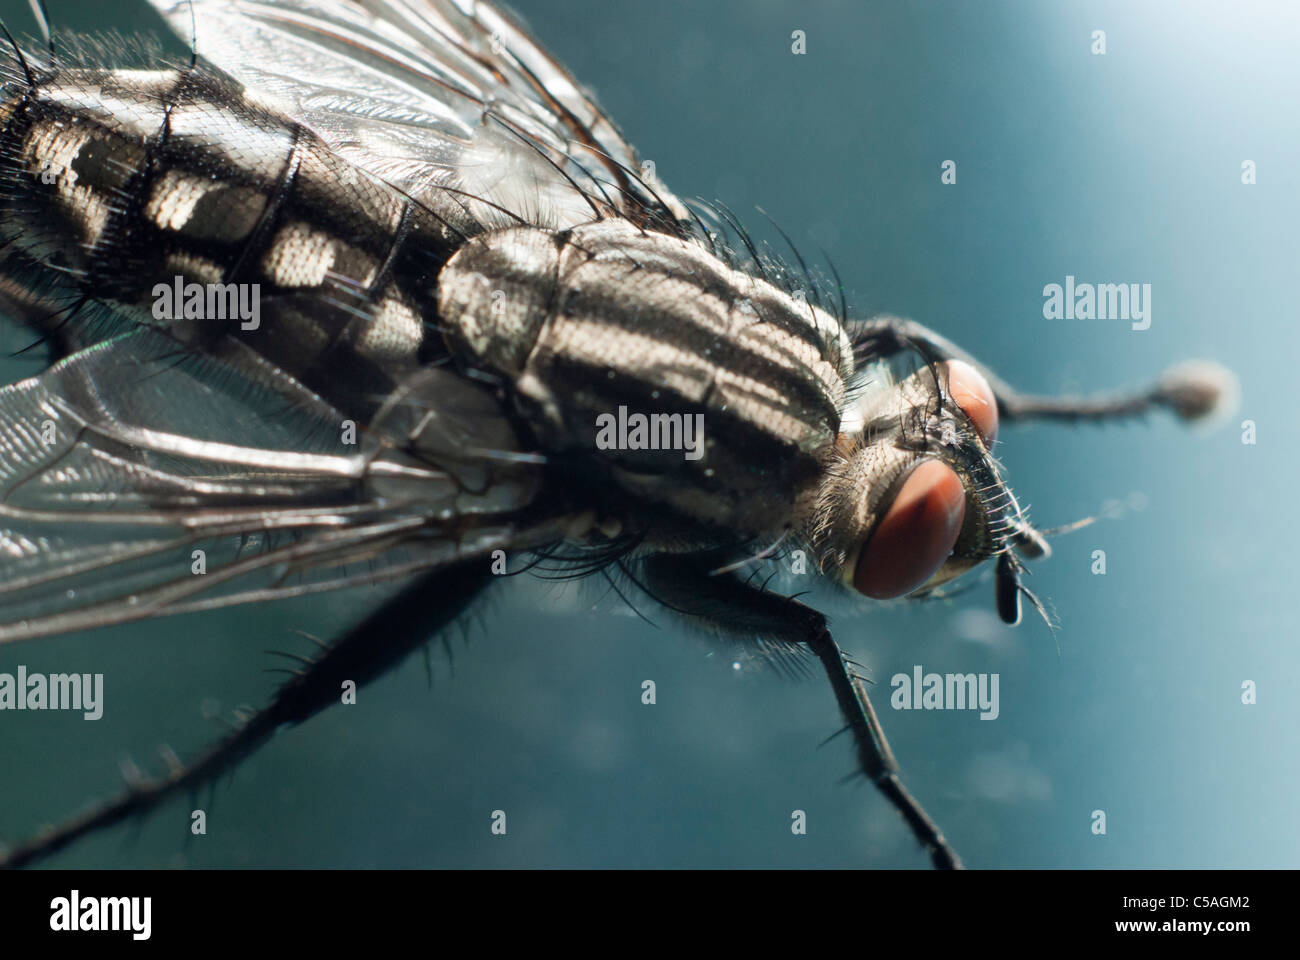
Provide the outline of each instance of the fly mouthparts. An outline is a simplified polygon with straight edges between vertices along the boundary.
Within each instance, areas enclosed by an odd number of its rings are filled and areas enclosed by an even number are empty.
[[[1039,530],[1033,527],[1026,521],[1018,519],[1012,523],[1011,541],[1018,552],[1028,559],[1046,558],[1051,556],[1051,549],[1049,539],[1068,534],[1091,525],[1103,519],[1114,519],[1117,515],[1114,511],[1104,512],[1050,528]]]
[[[999,617],[1006,625],[1013,626],[1018,624],[1021,618],[1020,590],[1018,562],[1009,550],[1005,550],[998,558],[995,576],[995,589],[996,605]]]
[[[1041,600],[1028,588],[1021,583],[1020,574],[1026,569],[1011,550],[1004,550],[998,557],[995,575],[995,599],[999,618],[1010,627],[1020,624],[1022,610],[1021,597],[1027,598],[1055,638],[1056,634],[1056,624]]]

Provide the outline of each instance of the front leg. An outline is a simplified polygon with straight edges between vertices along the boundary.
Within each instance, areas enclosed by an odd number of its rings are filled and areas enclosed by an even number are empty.
[[[860,769],[901,814],[938,869],[962,869],[961,861],[936,824],[903,785],[896,762],[868,696],[865,679],[853,670],[830,633],[825,616],[801,602],[744,581],[733,574],[713,576],[708,571],[714,567],[682,556],[659,554],[644,560],[645,588],[658,600],[693,622],[725,638],[776,648],[806,645],[817,657],[827,675],[854,742]]]
[[[879,317],[863,325],[854,338],[857,359],[886,358],[911,349],[917,351],[928,363],[954,359],[971,364],[987,379],[997,401],[999,418],[1004,422],[1044,419],[1074,422],[1117,420],[1140,416],[1158,407],[1166,408],[1185,421],[1200,420],[1226,404],[1236,391],[1236,377],[1221,365],[1206,361],[1194,361],[1170,367],[1153,385],[1132,391],[1090,396],[1041,396],[1020,393],[996,376],[983,364],[943,336],[914,321],[892,317]]]

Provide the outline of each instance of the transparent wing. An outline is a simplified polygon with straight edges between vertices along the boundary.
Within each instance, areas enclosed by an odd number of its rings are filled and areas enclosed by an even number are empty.
[[[611,213],[684,234],[693,232],[688,210],[642,169],[631,146],[564,68],[516,23],[490,4],[469,0],[280,0],[259,3],[244,0],[150,0],[180,38],[196,44],[198,54],[323,137],[339,154],[421,201],[435,203],[447,187],[490,202],[532,223],[562,229]]]
[[[324,402],[247,351],[219,358],[181,353],[169,338],[146,329],[82,351],[37,377],[0,389],[0,643],[165,614],[288,596],[396,577],[551,535],[523,524],[521,513],[533,494],[536,463],[512,451],[513,435],[492,398],[452,373],[422,370],[403,383],[369,428],[352,436],[348,422]]]

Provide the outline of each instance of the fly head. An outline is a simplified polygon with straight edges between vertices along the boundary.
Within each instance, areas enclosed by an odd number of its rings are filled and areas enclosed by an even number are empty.
[[[1019,620],[1021,594],[1040,606],[1019,580],[1024,567],[1017,555],[1033,559],[1051,553],[1045,538],[1029,524],[991,452],[998,432],[998,408],[994,392],[985,377],[972,365],[959,359],[930,363],[895,381],[880,364],[849,406],[815,507],[812,534],[824,572],[872,599],[923,596],[990,559],[998,559],[996,583],[998,615],[1009,624]]]

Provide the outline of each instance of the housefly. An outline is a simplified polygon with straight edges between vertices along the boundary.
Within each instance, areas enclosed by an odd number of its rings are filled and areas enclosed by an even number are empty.
[[[193,51],[188,59],[118,66],[109,43],[9,44],[0,78],[0,300],[14,322],[36,332],[53,355],[48,370],[0,390],[0,644],[386,582],[396,588],[354,627],[319,642],[271,699],[207,749],[132,779],[122,794],[10,848],[3,863],[25,865],[230,770],[282,727],[302,722],[375,678],[454,623],[502,573],[535,569],[599,578],[721,643],[731,656],[826,673],[862,774],[895,806],[935,867],[960,867],[960,857],[903,782],[859,668],[842,654],[822,613],[762,574],[767,565],[806,563],[830,585],[872,600],[931,596],[988,562],[998,617],[1016,624],[1024,600],[1044,611],[1022,580],[1025,561],[1048,555],[1048,534],[1030,524],[991,450],[1002,425],[1027,420],[1106,421],[1166,408],[1191,421],[1215,409],[1228,381],[1212,364],[1177,366],[1147,389],[1110,397],[1048,398],[1021,394],[940,333],[901,317],[856,318],[795,253],[793,267],[754,244],[725,208],[682,201],[654,176],[586,91],[508,14],[473,0],[153,0],[158,12]]]

